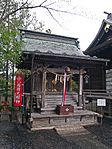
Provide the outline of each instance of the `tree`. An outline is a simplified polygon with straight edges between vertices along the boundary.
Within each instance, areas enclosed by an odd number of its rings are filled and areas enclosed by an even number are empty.
[[[8,96],[8,89],[11,93],[11,89],[13,92],[13,87],[14,69],[14,65],[19,62],[19,60],[21,53],[21,41],[19,40],[17,40],[17,38],[19,34],[18,28],[22,23],[22,17],[23,13],[19,14],[13,13],[13,14],[9,16],[4,21],[3,19],[0,23],[0,78],[1,76],[0,89],[1,93],[4,95],[6,100],[7,100]],[[1,17],[8,14],[11,10],[15,10],[18,3],[12,0],[2,0],[1,3],[0,8],[1,6]],[[11,80],[12,78],[12,82]]]
[[[17,15],[17,13],[21,13],[23,9],[24,10],[28,11],[30,9],[42,7],[42,8],[49,9],[46,5],[43,4],[47,2],[47,0],[41,1],[43,2],[38,5],[33,5],[32,7],[32,3],[27,0],[26,1],[22,0],[18,2],[14,1],[9,2],[11,1],[9,0],[0,0],[0,9],[1,7],[0,16],[0,23],[3,21],[8,20],[6,19],[10,17],[8,16],[12,16],[14,14],[15,16],[15,12]],[[9,8],[10,6],[10,10]]]
[[[27,0],[24,2],[23,0],[19,2],[12,0],[0,0],[0,9],[1,7],[0,16],[0,63],[0,70],[4,71],[6,62],[8,60],[15,63],[18,61],[21,51],[20,44],[21,43],[17,41],[17,36],[19,35],[18,28],[24,27],[25,28],[31,27],[34,30],[44,31],[45,24],[39,21],[37,18],[35,13],[31,14],[30,15],[29,9],[31,9],[37,7],[44,7],[43,4],[48,0],[43,1],[42,3],[37,6],[31,6],[31,4]],[[47,33],[49,30],[48,28]]]
[[[56,19],[52,13],[52,11],[58,12],[69,13],[71,13],[63,10],[59,10],[52,7],[50,6],[56,3],[56,1],[59,2],[59,0],[56,0],[55,2],[51,0],[41,0],[40,4],[38,1],[37,5],[32,3],[28,0],[19,0],[21,1],[15,0],[0,0],[0,77],[2,77],[1,85],[0,88],[5,88],[6,98],[7,98],[8,93],[8,89],[11,83],[11,77],[12,79],[13,80],[14,75],[14,65],[19,62],[19,58],[21,54],[21,44],[20,40],[17,40],[18,34],[19,36],[18,28],[23,27],[27,29],[29,27],[30,29],[30,26],[33,30],[37,30],[42,31],[45,29],[45,24],[38,20],[35,13],[31,14],[30,11],[30,9],[34,9],[41,8],[45,9],[58,24],[60,23],[56,20]],[[51,33],[51,31],[52,30],[49,29],[45,30],[47,33]],[[13,87],[12,85],[12,89],[13,91]],[[13,85],[13,81],[12,80],[12,83]]]
[[[3,21],[7,20],[8,17],[16,14],[20,14],[23,10],[25,12],[26,10],[26,12],[30,10],[30,9],[34,9],[41,8],[48,10],[47,11],[55,21],[59,23],[56,19],[52,13],[52,11],[59,12],[74,14],[76,15],[76,13],[72,13],[68,11],[64,10],[62,10],[51,7],[49,6],[53,6],[55,4],[59,3],[59,1],[59,0],[41,0],[41,2],[39,1],[38,3],[36,0],[37,5],[32,3],[34,2],[32,0],[32,2],[29,0],[12,1],[11,2],[9,6],[9,4],[10,0],[0,0],[1,5],[0,6],[1,9],[0,14],[0,24]],[[62,0],[63,1],[60,1],[62,3],[65,1],[66,3],[66,0]],[[10,10],[9,8],[10,6]],[[24,18],[23,16],[22,18]]]
[[[0,71],[1,79],[2,77],[0,84],[1,82],[1,90],[7,100],[8,92],[9,87],[11,87],[11,75],[13,71],[14,64],[18,62],[19,60],[19,59],[21,52],[21,41],[17,41],[17,38],[16,38],[19,33],[19,32],[15,30],[14,26],[11,23],[11,27],[9,27],[8,28],[7,23],[4,23],[0,24]]]
[[[0,79],[1,77],[0,84],[0,92],[5,95],[5,99],[7,100],[8,94],[8,90],[13,91],[13,87],[14,69],[14,65],[18,63],[21,53],[21,46],[22,42],[19,40],[18,39],[19,33],[18,28],[22,27],[26,28],[32,25],[34,30],[44,31],[43,30],[45,25],[36,18],[35,14],[30,14],[29,9],[29,8],[31,9],[30,3],[27,1],[24,2],[23,0],[19,2],[12,0],[1,0],[0,3],[0,9],[1,7],[0,16]],[[41,7],[42,3],[38,6]],[[12,86],[11,83],[11,78],[12,80]]]

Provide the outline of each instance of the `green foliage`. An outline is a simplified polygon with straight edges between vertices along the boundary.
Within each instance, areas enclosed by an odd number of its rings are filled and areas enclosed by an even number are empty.
[[[12,75],[14,72],[14,66],[19,62],[21,54],[21,48],[22,42],[16,38],[18,37],[20,33],[19,34],[18,27],[19,27],[21,23],[20,19],[16,13],[13,13],[11,16],[6,19],[2,20],[0,23],[0,94],[1,94],[7,98],[10,91],[11,94],[13,87]],[[1,6],[0,17],[7,16],[7,14],[16,9],[17,3],[16,1],[10,0],[2,0],[1,2]],[[8,5],[5,5],[6,4]],[[5,10],[7,11],[4,11]]]
[[[4,109],[3,108],[2,104],[1,106],[0,104],[0,110]]]
[[[15,29],[15,30],[9,27],[10,28],[8,28],[6,23],[2,23],[1,25],[0,23],[0,79],[1,77],[0,82],[0,93],[5,96],[8,96],[8,90],[12,89],[11,88],[10,86],[11,82],[11,78],[12,68],[13,70],[12,66],[18,63],[20,58],[21,52],[21,46],[22,42],[18,40],[17,41],[17,37],[19,34],[18,30]],[[10,76],[7,76],[8,78],[8,80],[6,79],[6,71],[8,68],[8,75]],[[8,61],[8,65],[7,67],[7,63]],[[7,92],[6,90],[7,87]]]
[[[14,107],[13,106],[9,106],[9,108],[7,108],[11,111],[14,111]]]
[[[16,39],[19,34],[17,30],[9,30],[11,31],[6,30],[6,27],[1,24],[0,25],[0,61],[2,61],[1,65],[3,66],[4,62],[6,62],[8,60],[15,63],[18,62],[19,58],[21,54],[21,41],[19,41]]]
[[[31,4],[27,2],[29,1],[19,0],[21,1],[11,0],[1,0],[0,3],[0,45],[0,94],[5,95],[3,96],[8,96],[8,91],[12,92],[14,85],[13,80],[12,82],[14,75],[14,68],[16,65],[16,64],[20,62],[20,57],[22,52],[21,45],[22,47],[22,42],[21,40],[17,40],[20,35],[18,28],[25,27],[23,28],[28,29],[31,27],[35,30],[43,31],[45,26],[43,22],[38,21],[38,20],[36,17],[36,13],[32,14],[31,14],[29,9],[26,8]],[[24,70],[25,74],[29,74],[30,72],[26,73]],[[26,9],[19,9],[22,8],[25,7]],[[52,31],[48,30],[50,34],[50,32]]]

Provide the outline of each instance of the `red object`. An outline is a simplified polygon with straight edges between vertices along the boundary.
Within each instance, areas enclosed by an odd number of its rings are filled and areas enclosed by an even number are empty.
[[[63,93],[63,97],[62,106],[65,105],[66,99],[66,72],[65,72],[64,76],[64,80]]]
[[[57,105],[56,109],[56,113],[60,115],[66,115],[74,113],[74,106],[70,105],[62,105],[64,106],[60,105]]]
[[[23,80],[23,75],[21,74],[17,74],[16,76],[15,83],[14,96],[14,106],[18,107],[21,106],[22,106],[22,96],[23,88],[22,90]]]
[[[9,102],[7,101],[2,101],[1,104],[3,106],[9,106]]]

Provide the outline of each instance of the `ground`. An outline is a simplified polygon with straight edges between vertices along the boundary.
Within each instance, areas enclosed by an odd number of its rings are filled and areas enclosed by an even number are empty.
[[[33,132],[32,132],[26,128],[27,127],[16,122],[12,122],[2,121],[0,123],[0,149],[111,149],[112,147],[112,129],[111,125],[112,123],[110,119],[104,119],[103,124],[104,125],[99,125],[85,126],[81,132],[66,134],[59,135],[55,130],[41,130]]]

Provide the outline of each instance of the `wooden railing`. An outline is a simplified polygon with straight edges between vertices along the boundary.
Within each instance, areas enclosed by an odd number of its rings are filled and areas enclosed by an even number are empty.
[[[107,93],[107,91],[105,90],[85,90],[83,93],[83,97],[85,104],[85,109],[86,109],[100,113],[101,113],[101,107],[98,107],[97,104],[97,99],[106,99],[106,105],[107,106],[103,107],[103,114],[106,115],[112,116],[112,93]]]

